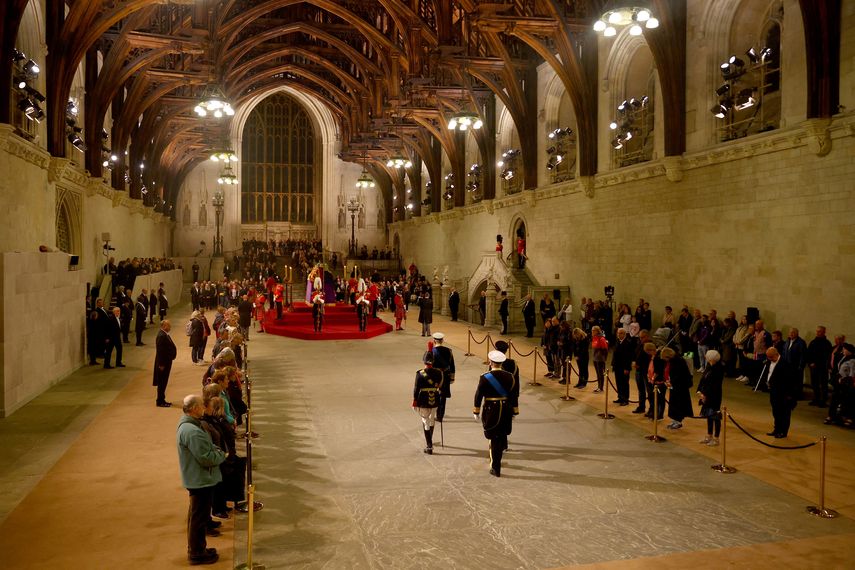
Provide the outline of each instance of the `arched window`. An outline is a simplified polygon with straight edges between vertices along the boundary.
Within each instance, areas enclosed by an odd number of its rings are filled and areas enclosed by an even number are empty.
[[[64,207],[60,207],[57,212],[56,221],[56,247],[60,250],[66,253],[72,253],[72,248],[71,225],[66,208]]]
[[[299,224],[314,224],[315,198],[315,134],[311,120],[304,108],[295,99],[285,94],[279,93],[266,98],[250,114],[244,127],[242,147],[241,217],[243,223],[288,222]]]

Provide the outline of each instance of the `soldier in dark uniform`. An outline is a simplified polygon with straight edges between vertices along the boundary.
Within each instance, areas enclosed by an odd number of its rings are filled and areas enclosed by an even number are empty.
[[[500,316],[502,324],[502,329],[500,334],[504,335],[507,334],[508,324],[509,306],[509,302],[507,298],[507,292],[502,290],[501,295],[501,301],[500,306],[498,312]]]
[[[426,445],[423,453],[432,454],[433,449],[432,439],[437,412],[440,400],[444,377],[443,373],[434,367],[434,356],[432,352],[425,352],[423,359],[425,367],[416,373],[413,395],[412,407],[418,411],[423,423],[423,428]]]
[[[431,351],[434,357],[434,367],[442,372],[444,376],[440,399],[437,412],[437,421],[442,422],[444,417],[445,412],[446,400],[451,397],[450,385],[454,382],[455,376],[455,366],[452,350],[443,345],[444,337],[444,333],[438,332],[432,334],[433,344]]]
[[[490,474],[499,478],[501,471],[501,463],[502,455],[507,446],[507,436],[511,433],[513,417],[519,413],[518,404],[518,384],[511,373],[502,369],[502,364],[508,359],[502,352],[496,350],[488,352],[488,358],[490,362],[490,371],[480,376],[474,399],[473,415],[477,420],[480,414],[485,436],[490,442],[489,449],[491,466]]]
[[[452,288],[448,300],[448,305],[450,312],[452,321],[457,321],[460,302],[460,298],[459,294],[455,288]]]

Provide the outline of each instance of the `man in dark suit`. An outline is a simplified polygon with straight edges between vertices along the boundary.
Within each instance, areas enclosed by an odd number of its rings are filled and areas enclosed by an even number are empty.
[[[530,294],[525,297],[522,310],[523,315],[527,332],[525,336],[532,339],[535,325],[535,306]]]
[[[773,430],[766,435],[782,438],[787,437],[790,424],[791,413],[797,402],[797,390],[801,388],[797,386],[795,374],[792,367],[783,360],[775,347],[766,350],[767,363],[760,380],[768,386],[770,394],[770,400],[774,421]]]
[[[122,338],[123,343],[129,343],[128,335],[129,336],[131,322],[133,318],[134,302],[131,296],[132,291],[128,291],[122,296],[117,298],[117,302],[120,309],[121,316]]]
[[[501,300],[498,312],[502,323],[502,329],[500,334],[504,335],[507,334],[508,322],[509,308],[509,304],[506,291],[501,291]]]
[[[202,292],[199,286],[198,282],[194,282],[194,284],[190,292],[192,308],[194,311],[199,309],[201,305],[201,296]]]
[[[136,318],[135,322],[136,346],[144,346],[142,339],[142,334],[145,329],[147,316],[148,313],[146,304],[141,299],[146,296],[143,293],[138,299],[135,306],[135,314]]]
[[[452,288],[448,300],[448,304],[452,322],[453,321],[457,321],[460,302],[460,298],[459,294],[455,288]]]
[[[251,327],[253,310],[254,308],[252,301],[250,301],[248,295],[244,294],[241,299],[240,303],[238,305],[238,312],[239,318],[238,322],[245,339],[249,341],[249,332]]]
[[[171,327],[169,320],[163,320],[160,325],[160,329],[156,339],[156,353],[154,365],[153,380],[153,386],[157,386],[157,392],[156,405],[159,407],[171,407],[171,403],[166,401],[165,394],[173,361],[177,355],[177,350],[175,345],[169,334]]]
[[[116,353],[116,367],[126,367],[122,362],[122,345],[121,332],[120,309],[117,307],[113,307],[111,316],[106,319],[106,328],[104,368],[109,369],[113,368],[110,363],[113,350],[115,349]]]
[[[165,288],[163,283],[160,282],[157,294],[158,315],[161,322],[165,319],[169,306],[168,300],[165,293]]]
[[[149,320],[150,324],[154,324],[154,317],[156,313],[158,301],[158,298],[153,288],[150,293],[148,306],[149,312]]]

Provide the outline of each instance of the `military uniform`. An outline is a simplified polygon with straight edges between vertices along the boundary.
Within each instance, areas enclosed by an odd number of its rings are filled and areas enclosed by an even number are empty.
[[[323,294],[317,291],[314,295],[312,309],[314,329],[314,332],[318,333],[322,332],[324,312],[324,301]]]
[[[454,382],[455,374],[455,366],[452,350],[442,345],[438,345],[433,348],[432,352],[434,357],[434,367],[443,372],[445,379],[442,386],[441,395],[437,413],[437,421],[442,422],[445,414],[446,399],[451,397],[450,385]]]
[[[417,409],[423,423],[426,446],[424,453],[432,454],[432,438],[437,412],[441,399],[441,392],[444,382],[444,374],[440,370],[428,365],[423,369],[419,370],[416,374],[413,395],[413,407]]]
[[[356,310],[358,321],[359,331],[362,332],[366,331],[367,327],[367,322],[369,309],[369,303],[364,297],[360,297],[357,301],[356,306]]]
[[[519,413],[518,404],[519,386],[512,373],[501,369],[496,361],[491,357],[493,367],[490,372],[481,375],[475,394],[473,412],[476,416],[480,415],[485,436],[490,442],[489,446],[491,467],[490,473],[495,476],[500,476],[502,455],[507,446],[507,436],[511,433],[513,416]],[[494,351],[490,355],[502,353]],[[494,377],[492,383],[488,376]]]

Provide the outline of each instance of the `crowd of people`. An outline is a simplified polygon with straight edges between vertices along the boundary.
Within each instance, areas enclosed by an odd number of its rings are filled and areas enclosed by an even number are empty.
[[[154,258],[156,257],[142,258],[134,257],[119,261],[117,265],[114,257],[110,257],[102,269],[102,274],[111,276],[112,286],[114,292],[119,286],[123,286],[127,289],[132,287],[136,278],[141,275],[146,275],[181,268],[181,265],[176,265],[172,259],[168,258]]]
[[[826,327],[818,326],[814,337],[808,344],[796,329],[768,331],[759,315],[737,317],[732,310],[721,320],[715,308],[705,312],[685,306],[677,314],[667,305],[660,319],[654,323],[649,303],[641,299],[634,310],[624,303],[618,304],[615,318],[610,302],[583,298],[578,311],[579,326],[575,326],[573,309],[567,303],[559,309],[547,293],[539,302],[543,329],[540,342],[547,365],[547,376],[565,383],[574,358],[576,366],[572,368],[579,378],[574,387],[583,390],[588,384],[588,367],[592,359],[597,382],[594,392],[603,391],[609,352],[618,395],[614,403],[629,405],[630,379],[634,376],[639,403],[634,412],[662,416],[668,391],[670,429],[680,429],[684,418],[693,415],[692,397],[693,370],[702,374],[698,390],[702,416],[711,418],[710,434],[705,443],[717,445],[721,384],[726,377],[733,378],[755,390],[769,393],[775,423],[768,435],[780,438],[788,436],[790,412],[804,398],[806,370],[812,397],[808,405],[829,409],[825,423],[852,427],[855,420],[855,361],[852,348],[843,335],[835,336],[833,344],[826,336]],[[535,303],[529,296],[524,301],[522,310],[529,336],[534,327]],[[654,411],[654,392],[656,397],[658,411]]]
[[[149,324],[153,325],[155,316],[159,316],[160,322],[164,322],[168,313],[169,303],[164,284],[160,283],[156,291],[143,288],[135,299],[131,290],[122,285],[117,286],[113,304],[106,306],[102,298],[97,298],[87,310],[86,332],[87,338],[87,353],[90,365],[100,364],[97,359],[103,359],[103,368],[125,367],[123,360],[123,344],[128,344],[131,327],[133,322],[137,346],[144,346],[143,334]],[[115,367],[111,363],[115,351]]]

